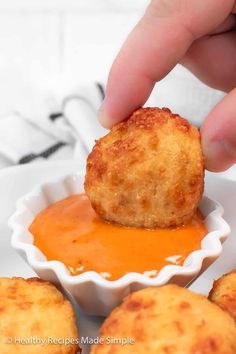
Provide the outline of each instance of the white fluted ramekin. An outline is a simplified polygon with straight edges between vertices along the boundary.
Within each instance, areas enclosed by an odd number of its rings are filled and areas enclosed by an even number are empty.
[[[195,278],[213,262],[218,258],[222,251],[222,243],[226,238],[230,232],[230,226],[222,219],[223,209],[217,202],[206,197],[204,197],[200,205],[200,209],[205,218],[205,224],[210,232],[202,239],[201,249],[193,252],[189,255],[182,266],[168,265],[162,268],[155,278],[149,278],[145,275],[133,272],[125,275],[120,279],[113,281],[106,280],[99,274],[93,271],[86,272],[76,276],[72,276],[64,264],[58,261],[48,261],[42,253],[33,243],[33,236],[28,230],[29,227],[36,215],[42,210],[51,204],[70,195],[83,192],[84,173],[79,173],[67,177],[54,183],[48,183],[36,188],[30,193],[22,198],[17,202],[16,211],[9,221],[9,225],[13,231],[11,242],[13,247],[26,261],[41,278],[59,285],[71,293],[82,309],[89,314],[98,315],[106,315],[121,302],[123,298],[131,292],[150,286],[158,286],[166,284],[170,282],[185,286]]]

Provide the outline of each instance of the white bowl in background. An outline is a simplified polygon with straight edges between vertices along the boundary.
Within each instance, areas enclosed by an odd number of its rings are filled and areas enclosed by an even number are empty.
[[[30,193],[18,200],[16,206],[16,211],[9,220],[9,225],[13,232],[11,242],[12,246],[26,261],[30,265],[40,278],[62,286],[65,290],[69,291],[83,310],[88,314],[105,316],[109,314],[112,309],[121,303],[122,299],[130,293],[137,290],[150,286],[160,286],[170,282],[185,286],[198,276],[211,264],[219,257],[222,252],[222,243],[230,233],[230,227],[222,217],[223,213],[223,209],[221,205],[208,197],[204,197],[199,207],[205,218],[205,224],[209,232],[203,239],[201,243],[201,249],[191,253],[186,259],[183,266],[171,265],[167,265],[160,270],[155,278],[149,278],[145,275],[133,272],[125,275],[118,280],[112,281],[104,279],[100,274],[93,271],[89,271],[76,276],[72,276],[64,264],[59,261],[47,261],[45,256],[33,243],[33,235],[27,230],[39,212],[48,206],[70,195],[83,192],[84,173],[77,173],[55,182],[44,184],[36,188]]]

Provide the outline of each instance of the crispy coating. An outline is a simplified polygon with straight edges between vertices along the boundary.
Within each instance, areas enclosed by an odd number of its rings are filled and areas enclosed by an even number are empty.
[[[216,281],[214,282],[213,287],[209,295],[209,299],[215,303],[230,314],[234,319],[236,322],[236,270],[235,270],[231,272],[227,274],[226,274]]]
[[[7,354],[76,354],[79,348],[78,345],[70,345],[50,344],[49,341],[43,345],[32,343],[39,339],[47,340],[49,337],[54,339],[77,338],[78,336],[75,317],[71,304],[66,300],[56,287],[49,283],[36,278],[27,279],[19,278],[0,278],[0,354]],[[19,343],[19,339],[26,340],[31,340],[31,344],[23,344]]]
[[[163,287],[153,288],[147,288],[128,296],[120,307],[116,308],[106,320],[102,326],[100,333],[104,340],[104,344],[94,345],[90,354],[141,354],[145,353],[156,354],[236,354],[236,326],[232,318],[225,312],[205,298],[204,296],[192,293],[186,289],[173,285],[168,285]],[[118,339],[133,338],[135,344],[120,345],[122,344],[107,344],[110,342],[118,342]]]
[[[114,126],[108,134],[97,141],[87,160],[87,170],[85,180],[85,190],[95,211],[104,219],[127,226],[150,228],[176,226],[188,221],[193,215],[202,196],[204,180],[204,163],[200,140],[200,135],[197,129],[186,120],[175,114],[166,108],[140,108],[129,119]]]

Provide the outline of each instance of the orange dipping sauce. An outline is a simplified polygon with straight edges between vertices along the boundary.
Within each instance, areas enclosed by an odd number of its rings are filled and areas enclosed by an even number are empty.
[[[58,260],[65,264],[73,276],[88,271],[96,271],[109,280],[115,280],[130,272],[142,273],[152,277],[156,276],[158,271],[164,266],[169,264],[182,265],[187,256],[193,251],[201,248],[201,241],[208,232],[203,222],[203,217],[198,210],[191,222],[178,228],[149,230],[134,228],[126,228],[115,224],[107,223],[98,217],[85,194],[71,196],[52,205],[40,212],[31,225],[29,231],[34,235],[34,244],[41,250],[48,260]]]

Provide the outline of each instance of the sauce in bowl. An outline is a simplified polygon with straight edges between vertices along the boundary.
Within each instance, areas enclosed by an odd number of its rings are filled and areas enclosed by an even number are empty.
[[[203,217],[198,210],[189,223],[176,228],[150,230],[134,228],[128,228],[115,224],[108,223],[98,217],[92,207],[88,198],[85,194],[77,194],[64,199],[52,205],[40,212],[31,225],[29,230],[34,237],[34,243],[42,252],[48,260],[58,260],[65,264],[72,275],[77,275],[87,271],[94,271],[99,273],[108,280],[115,280],[130,272],[137,272],[152,277],[156,276],[159,270],[169,264],[182,265],[187,256],[192,252],[201,248],[201,241],[208,232],[204,223]]]

